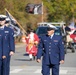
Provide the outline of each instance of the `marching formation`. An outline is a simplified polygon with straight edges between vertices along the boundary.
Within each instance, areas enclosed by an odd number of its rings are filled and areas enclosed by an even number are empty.
[[[55,32],[57,28],[56,26],[49,24],[47,26],[47,33],[43,35],[38,36],[36,33],[35,34],[33,29],[30,29],[27,33],[27,35],[22,37],[22,40],[26,45],[25,49],[27,54],[29,54],[29,57],[30,61],[37,59],[35,60],[39,63],[40,63],[42,59],[42,69],[41,73],[44,75],[50,75],[50,69],[52,69],[52,75],[59,75],[59,70],[60,72],[59,68],[60,64],[63,64],[65,59],[65,52],[64,41],[62,35],[55,34]],[[3,15],[0,15],[0,75],[9,75],[10,69],[10,61],[11,57],[15,52],[15,43],[14,36],[15,38],[14,33],[15,35],[14,29],[10,27],[10,21],[7,16]],[[71,32],[69,32],[67,31],[70,31],[70,28],[66,27],[64,27],[68,34],[70,34],[72,35],[69,36],[72,38],[76,37],[73,34],[70,33],[74,33],[75,31],[75,30]],[[67,37],[69,38],[68,35]]]

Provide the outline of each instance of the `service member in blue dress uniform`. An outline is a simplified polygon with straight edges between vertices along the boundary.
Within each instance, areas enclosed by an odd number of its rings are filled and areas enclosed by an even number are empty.
[[[40,41],[38,47],[37,57],[37,61],[38,63],[41,62],[41,57],[43,53],[42,64],[42,74],[45,75],[50,75],[50,69],[52,69],[52,75],[59,75],[59,68],[60,64],[63,64],[64,62],[64,44],[62,40],[62,36],[54,34],[55,30],[56,29],[58,29],[56,27],[52,25],[48,25],[47,32],[47,34],[45,35],[40,36]]]
[[[10,69],[10,61],[11,55],[13,55],[15,51],[14,37],[14,33],[13,30],[5,26],[5,23],[6,19],[5,21],[6,17],[5,15],[0,15],[0,75],[9,75]]]

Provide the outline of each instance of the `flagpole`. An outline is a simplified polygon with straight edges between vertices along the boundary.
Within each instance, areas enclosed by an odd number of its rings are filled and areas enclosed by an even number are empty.
[[[24,29],[18,22],[9,12],[5,7],[5,11],[7,11],[16,21],[19,27],[23,30],[23,34],[27,32],[24,30]]]
[[[42,23],[43,21],[43,1],[42,3]]]

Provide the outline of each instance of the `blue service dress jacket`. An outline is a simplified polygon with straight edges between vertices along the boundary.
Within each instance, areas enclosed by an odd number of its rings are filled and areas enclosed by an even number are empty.
[[[14,31],[12,29],[5,26],[4,29],[0,29],[0,58],[1,60],[3,55],[4,56],[8,57],[10,52],[11,51],[15,52],[15,48],[14,39]]]
[[[62,36],[56,35],[54,34],[52,38],[52,40],[48,35],[44,35],[40,36],[40,41],[38,46],[37,59],[41,59],[42,53],[43,55],[42,63],[45,64],[51,64],[49,63],[54,64],[59,64],[60,59],[61,60],[64,60],[64,44],[62,40]]]

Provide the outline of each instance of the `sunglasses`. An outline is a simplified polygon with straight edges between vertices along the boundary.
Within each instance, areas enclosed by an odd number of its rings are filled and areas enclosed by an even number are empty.
[[[47,28],[47,31],[55,30],[53,28]]]
[[[0,21],[4,21],[6,19],[4,18],[0,18]]]

